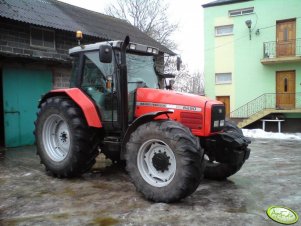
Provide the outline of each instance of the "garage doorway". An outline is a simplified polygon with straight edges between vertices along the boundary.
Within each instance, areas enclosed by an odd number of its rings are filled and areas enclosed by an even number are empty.
[[[219,101],[223,102],[225,106],[226,113],[226,117],[228,117],[229,119],[230,113],[230,96],[216,96],[216,99]]]
[[[2,71],[3,102],[4,126],[5,147],[15,147],[34,144],[34,137],[33,133],[34,129],[34,122],[36,119],[38,100],[42,97],[40,96],[50,90],[52,86],[52,74],[50,70],[39,70],[16,68],[8,68],[4,67]]]

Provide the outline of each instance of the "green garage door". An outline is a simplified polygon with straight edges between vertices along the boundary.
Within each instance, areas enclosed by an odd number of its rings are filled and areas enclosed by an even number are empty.
[[[52,76],[51,71],[41,70],[15,69],[11,68],[3,68],[3,97],[5,144],[6,147],[14,147],[26,145],[32,145],[34,142],[33,129],[34,131],[34,122],[36,118],[37,107],[38,101],[41,97],[41,95],[50,90],[52,86]]]

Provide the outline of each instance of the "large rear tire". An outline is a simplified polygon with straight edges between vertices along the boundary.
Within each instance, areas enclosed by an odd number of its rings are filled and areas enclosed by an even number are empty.
[[[244,163],[244,161],[233,165],[231,165],[227,163],[222,163],[211,161],[210,161],[208,156],[205,150],[205,157],[204,157],[206,164],[204,175],[205,179],[218,180],[224,180],[229,177],[233,175],[240,170],[242,166]],[[237,127],[235,123],[226,120],[224,130],[226,132],[233,133],[237,133],[243,136],[243,134],[242,130],[238,127]]]
[[[200,147],[198,139],[191,133],[189,129],[174,121],[153,121],[139,126],[135,132],[131,134],[130,139],[126,146],[126,168],[132,180],[138,191],[142,193],[147,199],[156,202],[163,202],[168,203],[177,201],[193,193],[197,188],[203,175],[204,165],[202,161],[203,157],[203,151]]]
[[[81,110],[73,101],[66,97],[57,96],[49,98],[41,104],[41,106],[35,125],[35,132],[37,148],[37,153],[41,159],[41,163],[45,165],[47,171],[58,177],[72,177],[77,176],[89,170],[95,162],[95,159],[98,154],[98,151],[96,147],[96,130],[88,126]]]

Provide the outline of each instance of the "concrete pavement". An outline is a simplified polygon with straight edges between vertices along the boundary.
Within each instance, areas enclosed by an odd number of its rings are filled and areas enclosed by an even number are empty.
[[[301,215],[301,142],[289,140],[265,140],[257,139],[252,141],[250,158],[239,172],[225,181],[219,182],[204,180],[194,194],[178,203],[173,204],[153,203],[147,201],[137,192],[123,169],[109,163],[102,158],[98,158],[97,164],[93,167],[92,171],[77,179],[62,179],[54,178],[47,174],[36,155],[34,146],[11,149],[6,150],[4,155],[0,153],[0,225],[140,225],[144,224],[151,225],[280,225],[267,218],[265,211],[271,205],[280,205],[290,207]]]

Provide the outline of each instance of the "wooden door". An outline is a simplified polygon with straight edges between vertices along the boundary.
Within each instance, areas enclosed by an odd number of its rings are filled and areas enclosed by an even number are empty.
[[[215,98],[219,101],[223,102],[225,106],[226,113],[226,117],[229,117],[230,115],[230,97],[228,96],[218,96]]]
[[[295,85],[296,87],[295,80],[295,71],[283,71],[281,72],[277,72],[276,75],[276,107],[279,109],[294,109],[295,107]]]
[[[281,21],[277,22],[276,41],[276,53],[277,57],[291,56],[295,56],[296,40],[296,21],[294,20],[289,20],[287,21]]]

